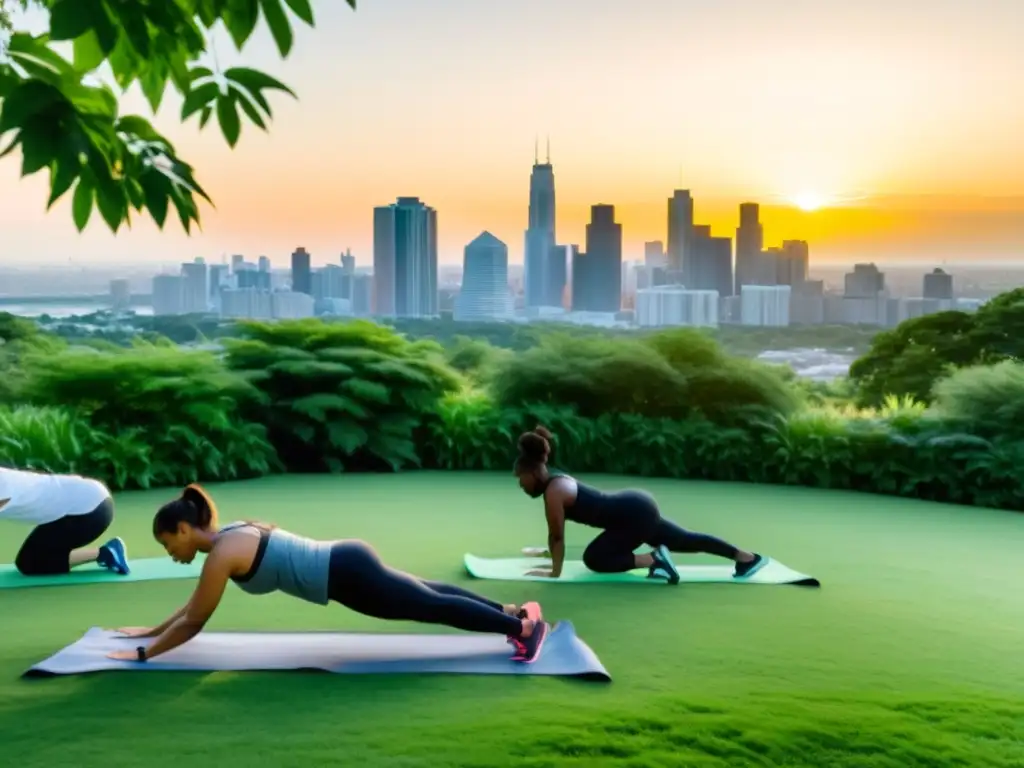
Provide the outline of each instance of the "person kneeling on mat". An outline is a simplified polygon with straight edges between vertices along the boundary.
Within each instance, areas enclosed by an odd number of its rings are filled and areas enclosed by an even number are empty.
[[[88,563],[95,563],[118,574],[126,575],[130,572],[124,542],[119,538],[114,538],[97,548],[87,546],[102,536],[114,520],[114,505],[110,492],[101,481],[76,475],[64,475],[0,468],[0,520],[12,520],[35,525],[18,552],[15,561],[16,569],[24,576],[44,576],[66,574],[74,567]]]
[[[188,604],[154,629],[127,628],[118,631],[133,637],[158,637],[151,645],[138,647],[136,651],[110,653],[110,658],[144,661],[184,644],[198,634],[213,615],[229,580],[249,594],[265,594],[277,591],[323,606],[333,601],[359,613],[376,618],[444,625],[472,632],[505,635],[514,648],[512,660],[531,663],[538,657],[549,628],[537,603],[506,606],[453,585],[423,580],[388,567],[367,543],[351,539],[320,541],[293,534],[273,525],[248,521],[218,527],[216,504],[199,485],[189,485],[180,496],[158,509],[153,522],[153,534],[175,561],[189,564],[199,551],[207,554],[197,586]]]
[[[549,532],[547,553],[552,559],[552,568],[531,570],[528,575],[559,578],[565,558],[564,529],[566,520],[602,530],[583,553],[583,563],[589,570],[599,573],[620,573],[647,567],[651,577],[664,579],[673,584],[679,583],[680,577],[668,553],[707,553],[735,561],[735,578],[749,577],[767,562],[763,556],[740,549],[713,536],[689,531],[662,517],[654,499],[646,492],[635,490],[606,493],[577,481],[569,475],[550,471],[548,467],[551,434],[544,428],[539,426],[533,431],[522,434],[518,440],[519,455],[515,465],[515,473],[524,492],[533,498],[543,498]],[[644,545],[653,547],[650,553],[634,554],[634,550]]]

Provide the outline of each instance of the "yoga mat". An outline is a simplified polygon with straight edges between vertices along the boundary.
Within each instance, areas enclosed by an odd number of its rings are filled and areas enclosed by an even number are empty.
[[[664,580],[647,578],[647,568],[616,574],[595,573],[587,569],[581,561],[570,560],[564,561],[562,575],[557,579],[539,576],[526,576],[526,571],[550,566],[550,560],[533,557],[502,559],[489,559],[466,554],[464,558],[465,569],[472,576],[479,579],[513,581],[534,581],[559,583],[629,583],[668,586]],[[770,560],[750,577],[733,578],[733,565],[676,565],[681,578],[680,583],[714,583],[778,585],[821,586],[817,579],[793,570],[776,560]]]
[[[115,583],[192,578],[198,578],[202,567],[201,558],[188,565],[177,563],[168,557],[130,560],[131,574],[121,575],[94,564],[83,565],[66,574],[43,576],[24,576],[12,565],[6,564],[0,565],[0,589],[49,586],[67,586],[96,583]]]
[[[111,650],[136,648],[139,644],[153,641],[121,637],[111,630],[91,628],[81,639],[27,670],[24,677],[47,677],[105,671],[231,671],[314,670],[342,674],[441,673],[456,674],[566,676],[607,683],[612,679],[594,652],[577,637],[572,623],[564,621],[552,628],[539,657],[532,663],[511,662],[512,649],[503,636],[464,633],[450,634],[389,634],[313,632],[301,633],[269,632],[203,632],[185,644],[148,662],[117,661],[106,657]]]

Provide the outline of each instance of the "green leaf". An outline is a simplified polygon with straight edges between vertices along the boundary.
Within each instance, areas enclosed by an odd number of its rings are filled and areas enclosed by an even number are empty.
[[[127,206],[126,198],[122,187],[118,184],[102,184],[96,191],[96,198],[97,206],[104,220],[115,235],[124,220]]]
[[[50,11],[49,32],[50,38],[55,41],[73,40],[94,28],[94,20],[106,13],[101,0],[53,0]]]
[[[248,99],[243,96],[237,100],[243,110],[248,116],[253,123],[263,130],[267,132],[267,124],[257,110]]]
[[[226,7],[221,15],[222,20],[238,50],[241,50],[252,34],[259,19],[259,0],[229,0]]]
[[[159,59],[154,58],[148,61],[145,69],[140,73],[139,80],[142,91],[154,113],[158,111],[164,95],[169,77],[169,70],[166,64]]]
[[[26,33],[15,33],[7,46],[7,54],[31,77],[42,80],[55,86],[59,86],[66,80],[74,76],[74,69],[65,59],[48,47],[45,36],[35,37]]]
[[[95,32],[91,30],[74,39],[73,50],[74,67],[81,72],[90,72],[98,67],[106,57]]]
[[[311,27],[315,25],[313,10],[308,0],[285,0],[288,7],[303,21]]]
[[[117,19],[127,39],[140,58],[149,59],[153,55],[150,31],[148,27],[145,12],[145,6],[137,2],[124,2],[117,5]]]
[[[260,0],[260,5],[265,19],[270,29],[281,56],[285,58],[289,55],[294,41],[293,32],[280,0]]]
[[[224,71],[224,77],[228,80],[238,84],[251,93],[255,93],[264,90],[280,90],[297,99],[297,95],[288,86],[266,73],[246,67],[232,67]]]
[[[194,113],[208,107],[217,97],[219,93],[219,87],[217,83],[213,82],[207,82],[195,88],[189,92],[184,100],[181,111],[180,119],[183,123]]]
[[[78,231],[82,232],[85,228],[89,220],[92,211],[94,192],[91,182],[86,177],[80,177],[73,196],[73,220]]]
[[[49,109],[64,100],[63,94],[56,88],[46,83],[30,79],[23,82],[9,93],[0,107],[0,135],[11,129],[23,127],[33,116]]]
[[[59,127],[50,116],[42,115],[27,122],[21,130],[22,166],[21,175],[24,177],[35,173],[42,169],[51,165],[60,148],[59,137]]]
[[[203,107],[200,117],[199,128],[204,128],[211,116],[213,112],[213,106],[208,104],[207,106]]]
[[[241,125],[234,96],[230,95],[219,98],[216,104],[217,117],[223,134],[230,147],[234,147],[239,140]]]
[[[161,174],[152,170],[143,172],[139,180],[144,194],[145,205],[159,228],[163,230],[169,206],[169,193],[167,180]]]
[[[55,158],[50,166],[50,184],[51,192],[46,206],[48,210],[68,191],[80,174],[81,164],[77,156],[73,153],[66,153]]]

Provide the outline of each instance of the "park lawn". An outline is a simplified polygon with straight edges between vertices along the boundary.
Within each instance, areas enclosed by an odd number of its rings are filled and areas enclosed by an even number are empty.
[[[611,684],[525,677],[351,676],[306,673],[112,673],[40,680],[19,679],[24,669],[74,640],[88,627],[157,623],[188,598],[191,581],[0,590],[0,764],[29,768],[138,766],[172,760],[228,767],[254,760],[265,766],[580,766],[753,766],[1020,767],[1024,762],[1024,592],[1021,588],[1024,519],[1012,513],[803,489],[605,477],[590,478],[606,488],[644,485],[675,520],[762,551],[822,580],[822,590],[785,586],[664,586],[523,584],[471,581],[460,570],[463,552],[500,557],[545,541],[541,505],[524,497],[508,475],[423,472],[396,475],[290,476],[211,486],[225,519],[265,519],[316,537],[364,537],[392,564],[425,577],[457,581],[506,602],[540,598],[550,619],[570,618],[613,676]],[[334,606],[323,609],[280,596],[250,597],[231,587],[210,629],[428,629],[379,623]],[[119,494],[116,527],[136,557],[161,554],[149,533],[152,512],[172,491]],[[11,562],[23,530],[11,524],[0,527],[0,561]],[[570,546],[584,545],[588,531],[571,530]]]

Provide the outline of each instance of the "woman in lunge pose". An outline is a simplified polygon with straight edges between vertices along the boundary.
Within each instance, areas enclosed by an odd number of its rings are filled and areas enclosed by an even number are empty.
[[[550,433],[541,426],[520,436],[515,471],[523,491],[533,498],[543,498],[548,526],[548,552],[552,561],[552,568],[534,570],[529,574],[559,578],[565,558],[564,529],[566,520],[602,530],[585,549],[582,560],[587,568],[597,573],[618,573],[648,567],[650,577],[663,578],[675,585],[681,579],[668,553],[709,553],[735,562],[734,577],[748,577],[761,568],[766,561],[763,556],[743,550],[710,535],[689,531],[662,517],[654,499],[644,491],[634,490],[606,493],[582,483],[567,475],[549,471]],[[652,547],[650,553],[634,554],[634,550],[644,545]]]
[[[189,485],[179,497],[160,507],[153,521],[153,534],[175,561],[189,564],[199,552],[207,553],[198,584],[189,602],[158,627],[150,629],[130,628],[119,631],[133,637],[157,637],[153,643],[131,651],[110,653],[111,658],[145,661],[183,644],[199,633],[216,610],[229,580],[251,595],[278,591],[323,606],[333,601],[362,614],[386,620],[402,620],[445,625],[468,631],[505,635],[514,648],[513,661],[534,662],[549,630],[537,603],[506,606],[453,585],[423,580],[387,567],[369,545],[356,539],[321,541],[303,537],[261,522],[238,522],[218,528],[216,504],[198,485]]]
[[[35,526],[23,543],[15,559],[15,566],[21,574],[31,577],[65,574],[77,566],[94,563],[121,575],[127,575],[130,571],[123,541],[115,537],[99,547],[90,546],[106,532],[114,519],[114,504],[108,488],[98,480],[76,475],[42,473],[0,467],[0,520],[11,520]]]

